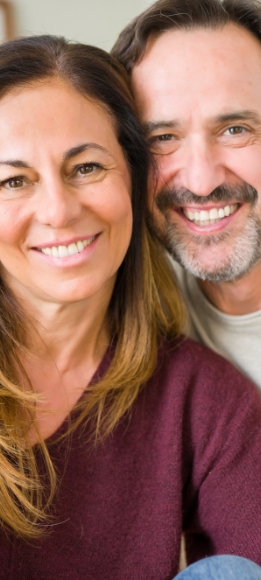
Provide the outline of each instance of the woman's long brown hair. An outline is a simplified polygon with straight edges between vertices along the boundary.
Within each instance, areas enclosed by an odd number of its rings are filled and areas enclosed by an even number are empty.
[[[132,407],[142,385],[147,382],[155,369],[159,341],[165,337],[173,339],[179,336],[184,322],[183,306],[165,258],[163,249],[150,233],[146,224],[147,200],[146,194],[149,156],[143,134],[136,117],[133,101],[123,69],[111,56],[97,48],[80,44],[68,43],[64,39],[48,36],[41,36],[14,40],[0,46],[0,98],[17,87],[23,88],[50,78],[59,77],[80,93],[99,102],[113,119],[118,140],[123,150],[130,169],[132,180],[133,235],[125,258],[119,270],[108,314],[111,338],[115,345],[115,352],[108,370],[98,383],[87,387],[88,396],[81,399],[77,419],[71,426],[71,431],[81,422],[91,420],[95,438],[108,436],[124,414]],[[26,390],[17,377],[17,367],[28,381],[20,361],[21,355],[28,347],[26,340],[26,329],[30,323],[13,295],[0,278],[0,519],[4,527],[25,538],[37,538],[42,532],[42,525],[46,520],[46,509],[52,500],[56,486],[55,471],[51,461],[47,446],[38,433],[38,443],[34,448],[30,443],[28,433],[34,421],[37,398],[32,385],[31,391]],[[35,447],[43,456],[48,476],[48,486],[43,489],[35,456]]]

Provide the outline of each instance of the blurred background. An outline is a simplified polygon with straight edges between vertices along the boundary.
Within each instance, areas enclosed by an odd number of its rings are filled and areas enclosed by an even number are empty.
[[[152,4],[153,0],[5,0],[0,2],[0,42],[15,36],[37,34],[48,34],[63,35],[69,39],[96,45],[106,50],[110,50],[122,28],[126,26],[128,22],[147,7]]]

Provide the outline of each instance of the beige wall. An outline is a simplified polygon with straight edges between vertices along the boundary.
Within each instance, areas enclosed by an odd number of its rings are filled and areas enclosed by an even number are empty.
[[[10,0],[14,6],[15,28],[17,34],[21,35],[50,33],[51,34],[64,35],[65,37],[90,44],[95,44],[107,50],[111,48],[121,29],[135,16],[152,3],[150,0]]]

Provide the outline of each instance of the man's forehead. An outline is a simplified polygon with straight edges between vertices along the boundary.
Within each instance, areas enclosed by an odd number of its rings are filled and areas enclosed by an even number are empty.
[[[135,82],[137,71],[150,67],[151,71],[158,73],[164,66],[165,59],[172,60],[175,66],[174,58],[179,60],[182,63],[189,52],[192,57],[202,50],[206,53],[213,48],[218,53],[224,56],[225,61],[227,54],[226,47],[234,48],[235,54],[240,50],[245,52],[246,48],[250,59],[252,51],[258,53],[261,59],[261,42],[251,32],[235,23],[229,23],[221,27],[213,28],[196,26],[184,29],[171,29],[159,34],[151,34],[148,39],[144,53],[142,57],[134,66],[132,72],[132,77]],[[155,65],[161,65],[159,69],[155,69]],[[204,66],[204,60],[201,65]]]
[[[185,30],[171,30],[151,39],[141,61],[134,68],[132,74],[132,81],[134,93],[142,120],[146,123],[153,120],[165,119],[169,120],[169,109],[172,105],[177,112],[181,108],[193,111],[197,109],[208,108],[206,116],[220,115],[246,109],[260,112],[261,104],[261,43],[251,34],[246,30],[235,24],[229,24],[221,28],[216,29],[200,28]],[[222,102],[226,103],[224,109],[219,108]],[[171,119],[176,119],[176,114]]]

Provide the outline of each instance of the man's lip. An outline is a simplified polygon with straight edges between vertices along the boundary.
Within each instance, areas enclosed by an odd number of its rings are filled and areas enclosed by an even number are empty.
[[[220,231],[226,227],[242,209],[243,205],[239,205],[238,209],[233,213],[227,217],[222,218],[213,224],[205,225],[200,225],[196,224],[188,219],[185,215],[182,210],[184,208],[173,208],[173,212],[177,214],[186,226],[189,229],[193,232],[197,234],[206,235]]]
[[[230,206],[234,205],[238,205],[240,208],[243,204],[241,201],[241,203],[237,201],[228,201],[230,202],[225,202],[213,204],[195,205],[183,205],[175,207],[173,207],[173,210],[177,209],[178,210],[183,210],[195,212],[204,211],[209,211],[212,209],[222,209],[228,205]]]
[[[75,237],[68,240],[53,240],[49,242],[42,244],[38,244],[30,247],[33,249],[41,249],[50,248],[56,246],[68,246],[73,243],[75,243],[81,241],[88,240],[94,237],[96,237],[102,232],[99,232],[94,234]]]

